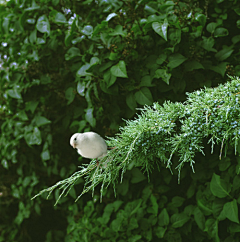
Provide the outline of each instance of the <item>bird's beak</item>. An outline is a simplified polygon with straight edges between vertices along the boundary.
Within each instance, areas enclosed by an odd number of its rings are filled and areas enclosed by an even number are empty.
[[[74,147],[72,148],[76,148],[76,144],[74,142],[72,146]]]

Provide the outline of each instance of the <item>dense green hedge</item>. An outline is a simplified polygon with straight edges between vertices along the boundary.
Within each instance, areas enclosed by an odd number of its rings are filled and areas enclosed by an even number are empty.
[[[209,194],[209,184],[220,175],[227,185],[233,183],[238,185],[238,176],[234,177],[231,168],[235,163],[231,148],[225,161],[232,164],[225,169],[225,164],[218,161],[217,156],[198,157],[201,161],[195,175],[187,176],[190,171],[186,170],[180,185],[167,172],[154,170],[150,178],[151,184],[146,181],[138,182],[132,178],[140,174],[140,170],[136,169],[129,170],[124,178],[123,183],[118,185],[116,199],[109,189],[103,197],[103,202],[99,203],[99,196],[97,190],[92,200],[91,194],[83,196],[77,203],[73,203],[76,197],[75,190],[81,191],[83,187],[83,180],[71,191],[69,196],[60,200],[59,204],[53,209],[54,199],[46,201],[42,199],[30,200],[39,190],[67,177],[78,169],[78,157],[68,144],[72,132],[94,130],[103,135],[112,136],[123,123],[122,118],[133,118],[137,107],[157,101],[161,104],[166,100],[184,101],[187,93],[205,86],[210,87],[226,81],[226,74],[240,75],[239,55],[240,39],[239,31],[240,23],[240,10],[236,1],[219,0],[215,1],[123,1],[113,0],[87,1],[32,0],[6,1],[0,0],[0,7],[0,147],[1,168],[0,173],[0,241],[86,241],[96,239],[100,241],[109,240],[149,241],[157,237],[165,241],[183,241],[196,235],[200,242],[214,238],[229,241],[238,236],[239,228],[232,216],[228,225],[228,219],[217,221],[218,212],[210,206],[220,207],[219,203],[227,208],[232,206],[235,210],[237,197],[215,200]],[[173,226],[178,216],[183,216],[185,223]],[[205,199],[196,205],[195,196]],[[187,188],[191,196],[183,193]],[[219,223],[219,232],[215,223]],[[208,210],[214,211],[213,216]],[[59,197],[57,191],[54,196]]]

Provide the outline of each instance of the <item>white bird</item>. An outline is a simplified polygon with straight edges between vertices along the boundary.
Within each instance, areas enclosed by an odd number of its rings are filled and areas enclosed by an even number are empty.
[[[99,158],[100,158],[106,155],[107,153],[107,145],[105,141],[101,136],[94,132],[86,132],[84,133],[77,133],[73,134],[70,140],[70,145],[74,147],[72,148],[77,148],[78,153],[83,157],[92,159]]]

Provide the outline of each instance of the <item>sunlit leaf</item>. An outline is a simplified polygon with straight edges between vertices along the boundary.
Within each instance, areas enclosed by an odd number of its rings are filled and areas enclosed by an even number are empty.
[[[166,20],[165,18],[163,23],[157,22],[153,22],[152,25],[153,30],[167,41],[167,33],[168,23],[167,18]]]
[[[46,15],[43,15],[39,17],[37,21],[36,27],[39,32],[43,33],[47,33],[49,36],[50,32],[50,24],[48,19]]]

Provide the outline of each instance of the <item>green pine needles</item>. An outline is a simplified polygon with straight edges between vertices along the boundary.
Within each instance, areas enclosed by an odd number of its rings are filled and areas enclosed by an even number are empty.
[[[94,192],[94,188],[101,183],[101,195],[103,194],[103,190],[112,184],[114,188],[120,177],[120,183],[123,179],[124,173],[134,167],[141,167],[148,175],[148,179],[153,168],[157,166],[160,172],[160,167],[164,166],[172,170],[177,168],[179,181],[180,179],[181,170],[185,163],[189,163],[194,173],[195,154],[200,152],[204,155],[203,147],[204,139],[207,139],[213,153],[214,145],[219,145],[220,149],[219,158],[221,159],[224,150],[226,151],[229,146],[234,146],[236,153],[240,136],[240,107],[239,103],[240,95],[240,78],[231,76],[231,80],[224,85],[220,85],[215,88],[206,88],[189,94],[186,103],[177,103],[165,102],[161,107],[157,102],[151,107],[147,106],[142,109],[142,113],[134,120],[126,121],[126,126],[120,129],[120,133],[113,137],[109,138],[107,142],[109,146],[114,147],[101,161],[98,166],[95,160],[91,160],[89,164],[82,165],[79,170],[70,177],[57,183],[53,186],[43,190],[38,194],[34,198],[48,191],[48,198],[55,188],[62,190],[56,204],[62,196],[67,194],[80,177],[85,177],[85,184],[82,193],[78,196],[76,200],[82,195],[90,191]],[[177,166],[173,161],[173,157],[177,157]]]

